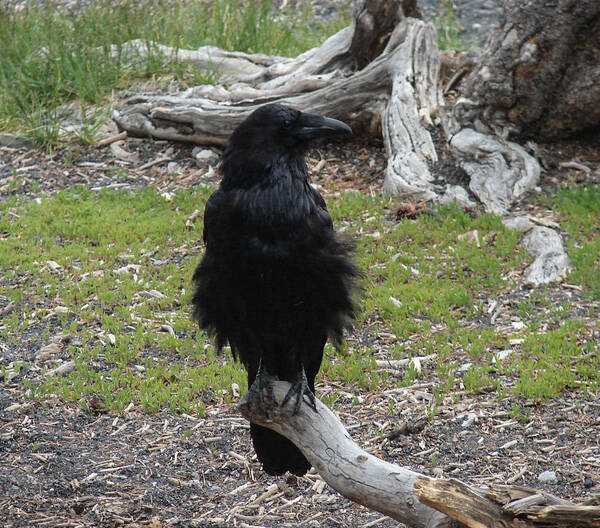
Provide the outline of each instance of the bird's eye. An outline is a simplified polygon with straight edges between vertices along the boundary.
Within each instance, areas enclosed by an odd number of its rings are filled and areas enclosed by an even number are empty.
[[[290,119],[285,119],[283,124],[284,128],[289,128],[291,126],[292,122],[292,120]]]

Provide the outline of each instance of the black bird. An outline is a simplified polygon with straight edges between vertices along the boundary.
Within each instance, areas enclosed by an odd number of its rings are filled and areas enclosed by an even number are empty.
[[[257,109],[233,131],[220,163],[221,185],[210,197],[205,208],[203,234],[206,250],[194,273],[195,291],[192,299],[194,316],[201,327],[214,337],[219,349],[229,342],[234,356],[240,359],[248,373],[248,387],[256,380],[262,394],[265,373],[293,383],[287,398],[294,397],[296,413],[305,394],[314,405],[314,381],[321,364],[324,346],[329,337],[337,347],[341,343],[343,331],[351,325],[356,312],[355,287],[359,272],[351,258],[353,245],[334,231],[332,221],[323,198],[310,184],[305,154],[312,139],[351,132],[350,127],[338,120],[305,113],[279,104],[268,104]],[[251,423],[251,434],[257,455],[267,474],[279,475],[288,471],[303,476],[311,464],[289,440],[269,429]]]

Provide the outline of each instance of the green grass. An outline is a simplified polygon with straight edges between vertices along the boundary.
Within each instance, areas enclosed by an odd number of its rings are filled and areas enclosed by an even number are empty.
[[[40,348],[59,332],[67,336],[61,358],[75,361],[75,370],[65,375],[45,376],[55,364],[45,364],[41,373],[34,364],[21,366],[21,375],[32,397],[57,397],[89,407],[95,401],[112,411],[121,411],[132,402],[149,411],[166,408],[177,412],[200,413],[210,402],[232,401],[232,382],[245,389],[245,372],[227,353],[218,356],[189,317],[190,277],[202,251],[200,243],[201,221],[190,231],[184,223],[193,210],[202,207],[212,189],[201,187],[176,193],[168,202],[151,188],[136,192],[106,191],[95,193],[78,187],[39,202],[13,197],[0,204],[0,262],[4,300],[16,306],[0,323],[0,340],[13,346]],[[358,260],[366,273],[363,309],[357,325],[357,336],[393,335],[384,346],[384,358],[397,359],[435,354],[432,362],[423,364],[421,373],[411,365],[397,375],[379,369],[374,360],[381,357],[380,347],[348,346],[339,353],[328,346],[320,378],[340,383],[352,390],[406,386],[434,376],[436,402],[445,395],[494,391],[501,397],[540,401],[576,388],[594,392],[600,385],[600,363],[597,342],[590,338],[589,328],[598,330],[597,316],[572,318],[568,302],[554,306],[540,290],[505,308],[527,324],[524,329],[506,331],[484,323],[489,300],[513,295],[518,289],[517,279],[507,272],[524,268],[530,260],[519,246],[519,233],[506,230],[498,217],[488,214],[474,220],[457,208],[441,208],[438,216],[422,216],[415,220],[391,221],[389,200],[349,192],[328,200],[335,223],[359,235]],[[587,240],[593,245],[600,214],[595,204],[584,201],[597,191],[595,187],[576,195],[569,191],[559,199],[561,213],[574,230],[573,248]],[[581,283],[588,295],[595,295],[592,271],[597,264],[582,260],[569,280]],[[481,247],[457,235],[477,229]],[[495,353],[512,348],[509,358],[496,362]],[[520,345],[512,345],[510,339],[520,338]]]
[[[567,320],[556,329],[540,334],[529,334],[522,345],[522,353],[518,359],[513,359],[509,367],[509,371],[516,370],[519,376],[515,389],[516,394],[535,400],[558,396],[565,389],[583,386],[594,390],[598,390],[600,379],[600,355],[598,351],[597,344],[592,341],[580,343],[579,338],[582,322],[575,320]]]
[[[60,104],[74,100],[86,104],[105,104],[112,90],[130,87],[133,80],[167,75],[178,79],[183,85],[213,82],[218,79],[218,65],[209,72],[196,71],[190,64],[183,64],[162,56],[157,48],[148,43],[148,57],[144,60],[124,57],[121,52],[123,43],[133,39],[155,42],[178,48],[192,49],[208,44],[231,50],[294,56],[318,44],[347,23],[347,17],[343,16],[326,26],[312,23],[307,9],[289,13],[285,17],[271,8],[270,2],[218,0],[209,3],[180,1],[166,2],[113,2],[102,0],[72,14],[64,14],[49,5],[12,13],[0,6],[0,130],[16,129],[44,145],[51,146],[59,142]],[[111,45],[116,51],[116,57],[111,52]]]
[[[169,203],[151,189],[132,194],[106,191],[98,194],[80,188],[58,194],[56,198],[37,203],[13,199],[1,206],[0,232],[9,234],[0,245],[0,267],[5,270],[4,279],[13,285],[5,289],[7,297],[21,307],[2,323],[1,337],[14,341],[15,335],[26,334],[31,327],[47,326],[44,321],[55,321],[60,331],[72,337],[75,343],[67,345],[66,350],[77,366],[67,377],[56,376],[30,389],[37,396],[55,394],[62,398],[78,400],[85,406],[89,398],[96,397],[109,409],[121,410],[134,400],[150,411],[165,407],[182,412],[201,411],[207,400],[220,396],[214,391],[226,389],[234,382],[244,386],[244,376],[239,366],[222,356],[216,357],[212,348],[205,349],[205,338],[189,321],[187,292],[197,252],[198,233],[184,228],[185,220],[198,204],[206,199],[208,191],[202,188],[180,195]],[[57,263],[59,268],[48,266],[48,260]]]
[[[567,232],[566,242],[567,252],[572,261],[573,269],[569,275],[569,279],[575,283],[585,285],[588,296],[600,301],[600,185],[585,185],[573,188],[563,187],[542,199],[542,203],[553,210],[559,215],[561,228]]]
[[[433,23],[437,31],[438,37],[438,45],[441,50],[465,50],[471,47],[472,43],[464,39],[461,35],[462,29],[459,22],[457,9],[451,0],[443,0],[438,10],[437,16],[433,19]]]

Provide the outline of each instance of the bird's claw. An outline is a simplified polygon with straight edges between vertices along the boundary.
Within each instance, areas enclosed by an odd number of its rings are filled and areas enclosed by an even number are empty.
[[[284,407],[289,400],[295,395],[296,399],[292,415],[296,415],[299,411],[303,400],[303,396],[306,395],[308,400],[307,405],[316,413],[318,412],[316,406],[316,400],[314,394],[308,385],[308,382],[304,368],[303,366],[297,379],[292,384],[280,406]]]
[[[259,362],[257,373],[255,379],[250,388],[250,391],[258,393],[259,406],[262,413],[269,419],[269,410],[264,397],[264,391],[266,390],[271,401],[275,401],[273,389],[272,378],[262,366],[262,358]]]

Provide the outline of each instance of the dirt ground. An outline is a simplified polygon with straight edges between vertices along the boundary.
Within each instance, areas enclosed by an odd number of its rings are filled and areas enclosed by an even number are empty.
[[[339,496],[315,472],[303,477],[274,478],[265,475],[257,464],[249,440],[248,425],[234,406],[210,394],[205,418],[168,413],[146,414],[133,407],[122,415],[84,412],[78,405],[52,400],[39,402],[26,399],[20,375],[0,386],[0,519],[6,528],[30,526],[49,527],[162,527],[279,526],[338,527],[398,526],[395,522]],[[570,500],[600,496],[600,394],[585,397],[576,390],[546,403],[528,407],[528,420],[511,419],[512,398],[499,399],[495,393],[472,395],[459,391],[444,399],[431,420],[426,413],[432,406],[435,377],[425,374],[411,387],[368,392],[355,387],[318,383],[317,394],[338,393],[335,411],[362,447],[378,456],[427,475],[459,478],[471,484],[508,483],[537,487]],[[192,146],[127,138],[120,147],[137,156],[135,163],[119,160],[109,148],[75,147],[49,155],[26,148],[0,147],[0,199],[14,193],[35,197],[49,194],[78,183],[93,188],[128,188],[154,184],[159,192],[171,192],[199,182],[217,183],[218,175],[194,158]],[[379,142],[368,145],[341,143],[311,152],[311,165],[315,170],[322,158],[328,161],[313,178],[327,196],[348,187],[378,194],[381,188],[385,157]],[[362,329],[350,338],[358,344],[368,343],[382,361],[394,336]],[[566,299],[583,311],[592,301],[583,298],[579,289],[562,283],[546,290],[555,303]],[[27,336],[9,359],[30,361],[44,344],[40,331]],[[504,300],[505,308],[493,324],[509,327],[512,318],[509,299]],[[546,174],[542,185],[550,186],[569,176],[557,169]],[[583,339],[600,340],[596,324]],[[545,471],[554,471],[555,477],[544,483],[537,479]],[[438,169],[442,172],[452,169],[443,155]],[[512,292],[514,298],[528,296],[528,289]],[[389,367],[388,375],[402,377],[402,372]],[[6,360],[9,347],[3,346],[0,351]],[[526,199],[516,208],[531,208]],[[472,324],[490,325],[489,318]],[[460,365],[469,359],[456,357]]]

